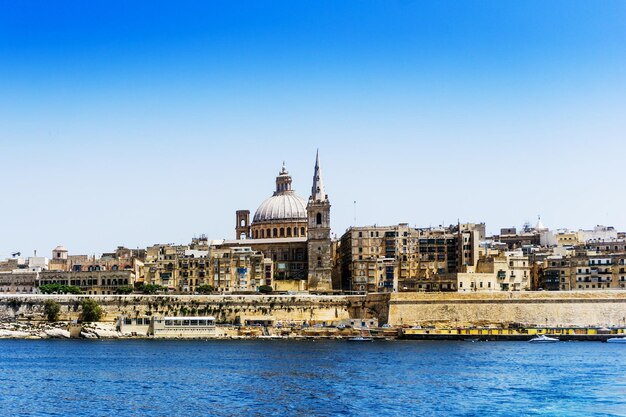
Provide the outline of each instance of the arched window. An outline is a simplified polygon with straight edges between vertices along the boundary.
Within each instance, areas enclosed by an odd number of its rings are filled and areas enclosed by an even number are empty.
[[[300,229],[300,235],[304,237],[305,235],[305,229],[306,228],[302,227]]]
[[[271,230],[268,228],[266,232],[266,237],[269,238],[271,237]]]
[[[295,237],[298,237],[299,233],[298,235],[298,228],[296,227],[294,227],[294,231],[293,232]]]
[[[292,233],[292,229],[289,227],[285,230],[287,230],[287,237],[291,237]]]
[[[263,228],[261,231],[261,238],[264,238],[265,236],[265,231]]]
[[[241,219],[240,224],[241,227],[245,227],[246,225],[246,221],[245,219]]]
[[[273,237],[278,237],[278,230],[279,229],[275,228],[273,230]]]
[[[321,213],[317,213],[316,218],[316,223],[317,225],[321,225],[322,223],[322,215]]]
[[[284,228],[280,228],[280,237],[284,237],[285,235],[285,230]]]

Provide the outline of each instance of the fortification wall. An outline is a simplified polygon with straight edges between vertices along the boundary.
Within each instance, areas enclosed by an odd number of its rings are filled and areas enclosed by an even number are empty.
[[[51,299],[61,304],[60,320],[77,320],[81,311],[79,305],[82,299],[89,298],[96,300],[103,310],[102,321],[114,321],[119,315],[138,316],[165,315],[170,316],[183,315],[212,315],[221,323],[231,323],[238,319],[243,322],[246,318],[292,321],[332,321],[356,317],[364,297],[355,296],[269,295],[256,295],[234,296],[210,295],[206,296],[194,295],[133,295],[97,296],[59,295],[0,295],[0,320],[44,320],[43,307],[46,300]]]
[[[399,293],[390,295],[388,320],[391,325],[421,325],[452,326],[491,325],[504,326],[517,323],[525,325],[556,326],[626,326],[626,292],[616,291],[573,291],[571,292],[530,292],[488,293]]]
[[[213,315],[220,323],[231,323],[238,319],[242,322],[246,319],[269,319],[277,321],[324,321],[329,322],[351,318],[377,318],[380,324],[403,325],[469,326],[476,325],[490,325],[505,326],[513,324],[561,326],[626,326],[626,292],[616,291],[572,292],[457,293],[415,293],[371,294],[367,296],[264,295],[228,296],[217,295],[207,296],[162,295],[92,296],[60,295],[0,295],[0,320],[44,320],[43,307],[45,300],[52,299],[61,304],[61,320],[76,320],[80,313],[79,302],[86,297],[95,299],[105,311],[102,321],[114,321],[119,315],[136,316],[167,315]]]

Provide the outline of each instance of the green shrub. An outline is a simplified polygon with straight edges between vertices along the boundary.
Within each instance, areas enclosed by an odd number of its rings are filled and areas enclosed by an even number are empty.
[[[162,292],[166,290],[166,288],[160,285],[154,284],[144,284],[141,288],[144,294],[155,294],[159,292]]]
[[[134,290],[132,287],[128,286],[123,286],[116,288],[115,293],[118,294],[124,295],[125,294],[131,294]]]
[[[96,301],[90,298],[85,299],[80,302],[81,309],[80,320],[83,322],[95,322],[99,321],[102,315],[102,309]]]
[[[215,290],[216,289],[212,286],[207,284],[205,284],[198,286],[196,289],[197,292],[201,294],[210,294],[214,292]]]
[[[40,293],[45,294],[83,294],[79,287],[73,286],[64,285],[54,283],[56,284],[46,284],[39,287]]]
[[[265,294],[272,293],[273,292],[273,288],[271,286],[267,285],[263,285],[258,288],[258,292],[263,293],[261,294]]]
[[[53,300],[46,300],[44,304],[44,313],[47,318],[48,322],[53,322],[57,321],[59,313],[60,313],[61,307],[59,303]]]

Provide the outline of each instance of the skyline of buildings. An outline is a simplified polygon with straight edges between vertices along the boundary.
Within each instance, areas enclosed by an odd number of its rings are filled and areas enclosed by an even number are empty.
[[[444,226],[417,228],[405,223],[394,225],[352,226],[338,237],[331,234],[331,204],[326,189],[318,152],[315,159],[312,184],[308,201],[299,196],[292,187],[292,178],[284,163],[276,178],[274,193],[259,204],[252,218],[248,209],[235,210],[234,239],[209,239],[205,234],[193,238],[190,244],[155,244],[146,248],[129,249],[122,246],[101,256],[73,255],[63,246],[55,246],[50,259],[44,256],[23,257],[20,253],[0,263],[0,292],[35,293],[40,285],[57,284],[80,287],[87,294],[116,294],[141,283],[159,285],[171,292],[194,293],[201,286],[208,285],[223,293],[255,292],[266,285],[279,292],[302,291],[322,293],[349,293],[427,291],[501,291],[626,289],[626,234],[611,227],[597,226],[592,230],[549,230],[539,217],[536,225],[525,224],[520,230],[513,227],[501,228],[499,234],[487,235],[486,223],[460,223]]]

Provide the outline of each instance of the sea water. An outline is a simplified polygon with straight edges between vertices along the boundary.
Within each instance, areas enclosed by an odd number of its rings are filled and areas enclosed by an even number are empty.
[[[0,340],[0,415],[117,416],[143,415],[164,416],[307,416],[363,415],[382,416],[514,416],[591,416],[626,415],[626,345],[591,342],[564,342],[553,344],[530,344],[526,342],[479,342],[385,341],[365,343],[349,343],[342,341],[173,341],[151,340]]]

